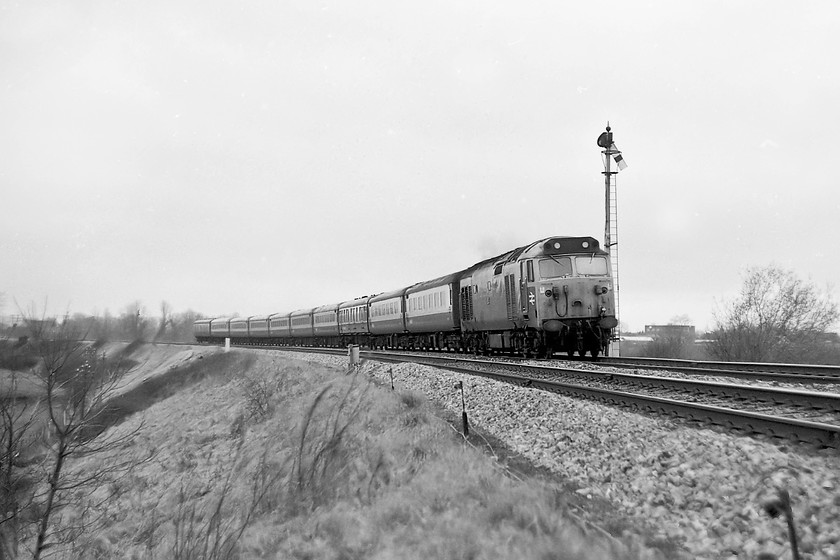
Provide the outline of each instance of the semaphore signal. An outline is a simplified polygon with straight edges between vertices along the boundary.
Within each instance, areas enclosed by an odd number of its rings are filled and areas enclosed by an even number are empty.
[[[605,171],[601,172],[605,175],[605,220],[604,249],[609,252],[613,275],[616,318],[619,322],[614,332],[614,336],[609,355],[620,356],[620,333],[619,294],[619,261],[618,232],[616,177],[619,170],[624,170],[627,166],[621,153],[617,148],[613,140],[613,134],[608,122],[605,130],[597,139],[597,145],[603,148]],[[611,171],[611,160],[615,160],[617,171]]]

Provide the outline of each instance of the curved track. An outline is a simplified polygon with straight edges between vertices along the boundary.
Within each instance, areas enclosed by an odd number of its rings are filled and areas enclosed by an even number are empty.
[[[667,370],[691,375],[706,376],[712,375],[746,379],[798,383],[840,383],[840,367],[823,365],[734,362],[700,361],[692,360],[651,358],[604,357],[597,360],[600,364],[614,367],[635,369],[639,368]]]
[[[522,386],[590,399],[646,411],[671,415],[721,426],[730,429],[801,441],[820,446],[840,448],[840,394],[703,381],[572,368],[525,364],[508,361],[495,361],[436,355],[421,355],[382,351],[360,351],[361,358],[389,362],[411,362],[494,379]],[[283,348],[307,352],[321,352],[344,355],[347,351],[304,348]]]

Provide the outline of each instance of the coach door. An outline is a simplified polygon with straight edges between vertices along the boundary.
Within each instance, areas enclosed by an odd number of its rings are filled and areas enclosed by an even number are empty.
[[[528,321],[532,318],[536,318],[536,292],[533,283],[535,279],[534,275],[533,260],[524,260],[520,262],[520,298],[522,315],[524,320]]]

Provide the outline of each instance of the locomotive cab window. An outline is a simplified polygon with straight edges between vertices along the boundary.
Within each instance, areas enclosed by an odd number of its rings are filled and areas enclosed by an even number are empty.
[[[608,273],[607,261],[605,257],[592,255],[593,256],[579,256],[575,258],[575,267],[579,276],[606,276]]]
[[[566,257],[555,257],[548,259],[543,259],[539,261],[539,274],[542,279],[546,279],[569,276],[572,274],[572,267],[570,258]]]

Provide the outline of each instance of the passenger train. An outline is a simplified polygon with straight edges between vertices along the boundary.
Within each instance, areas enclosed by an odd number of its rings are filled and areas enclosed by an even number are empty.
[[[600,248],[597,240],[591,237],[552,237],[533,242],[454,273],[389,292],[295,311],[248,317],[204,319],[194,322],[194,335],[199,342],[220,342],[229,337],[233,344],[254,344],[345,347],[352,344],[372,348],[426,349],[481,353],[513,353],[529,356],[549,357],[557,352],[583,356],[588,352],[593,358],[606,351],[617,323],[613,281],[608,253]]]

